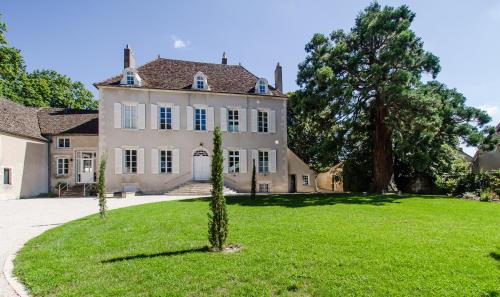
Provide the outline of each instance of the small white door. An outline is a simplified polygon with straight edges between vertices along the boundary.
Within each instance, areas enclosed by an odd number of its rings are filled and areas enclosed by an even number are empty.
[[[79,161],[81,162],[80,167],[80,182],[83,183],[92,183],[94,180],[94,172],[93,159],[91,158],[83,158]]]
[[[201,181],[210,179],[210,159],[207,152],[203,150],[199,150],[194,153],[193,158],[193,179]]]

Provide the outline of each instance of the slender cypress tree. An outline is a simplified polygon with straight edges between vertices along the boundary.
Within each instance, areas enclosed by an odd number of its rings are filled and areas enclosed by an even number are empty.
[[[101,157],[99,169],[98,186],[98,192],[99,208],[100,216],[103,220],[106,216],[106,213],[107,207],[105,191],[105,171],[107,158],[105,154]]]
[[[253,163],[252,173],[251,182],[251,197],[252,199],[255,198],[256,194],[256,172],[255,159],[252,159]]]
[[[213,154],[211,162],[211,175],[212,189],[210,205],[210,212],[208,213],[209,221],[208,228],[209,226],[209,236],[208,236],[210,244],[213,249],[221,251],[224,247],[228,234],[228,218],[225,198],[223,194],[224,181],[223,172],[223,162],[222,139],[220,128],[216,127],[214,132],[213,147]]]

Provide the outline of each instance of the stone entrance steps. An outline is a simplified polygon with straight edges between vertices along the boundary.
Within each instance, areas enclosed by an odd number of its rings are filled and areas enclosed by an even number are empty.
[[[203,182],[199,181],[190,181],[183,184],[166,193],[167,195],[180,196],[185,196],[206,195],[211,195],[211,191],[212,187],[210,181]],[[224,195],[236,194],[237,192],[227,187],[224,187]]]
[[[61,198],[68,198],[83,197],[83,185],[75,185],[71,186],[66,190],[61,193]]]

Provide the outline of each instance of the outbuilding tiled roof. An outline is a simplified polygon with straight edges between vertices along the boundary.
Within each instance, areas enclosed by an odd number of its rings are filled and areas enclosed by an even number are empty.
[[[38,116],[41,134],[46,135],[54,135],[66,133],[75,134],[98,134],[98,110],[92,110],[64,109],[60,108],[43,108],[38,111]]]
[[[198,90],[202,92],[233,93],[236,94],[255,94],[255,86],[259,78],[240,65],[234,65],[206,63],[159,58],[137,68],[138,73],[142,80],[142,84],[139,88],[167,89],[172,90],[191,90],[195,74],[200,71],[207,76],[207,80],[210,90]],[[101,82],[93,84],[98,88],[101,86],[120,86],[121,74]],[[269,86],[272,96],[286,97],[271,86]]]
[[[47,140],[42,135],[39,127],[37,114],[38,108],[27,107],[4,98],[0,98],[0,131],[3,132],[19,136],[31,138],[39,140]]]

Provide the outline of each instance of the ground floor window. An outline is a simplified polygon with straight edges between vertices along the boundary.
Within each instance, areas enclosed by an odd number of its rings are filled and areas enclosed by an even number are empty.
[[[137,150],[133,149],[125,149],[124,152],[124,173],[129,174],[133,174],[137,173]]]
[[[69,159],[67,158],[57,158],[57,165],[56,172],[57,176],[61,176],[68,175],[69,173]]]
[[[267,183],[259,183],[259,192],[262,193],[268,193],[269,191],[269,184]]]
[[[310,184],[309,175],[302,175],[302,184],[305,186],[309,186]]]
[[[228,152],[229,172],[230,173],[239,173],[240,171],[240,154],[239,150],[231,150]]]
[[[172,151],[170,150],[161,150],[160,153],[160,172],[163,173],[172,173]]]
[[[6,185],[11,185],[12,183],[12,169],[10,168],[4,168],[3,171],[3,184]]]

